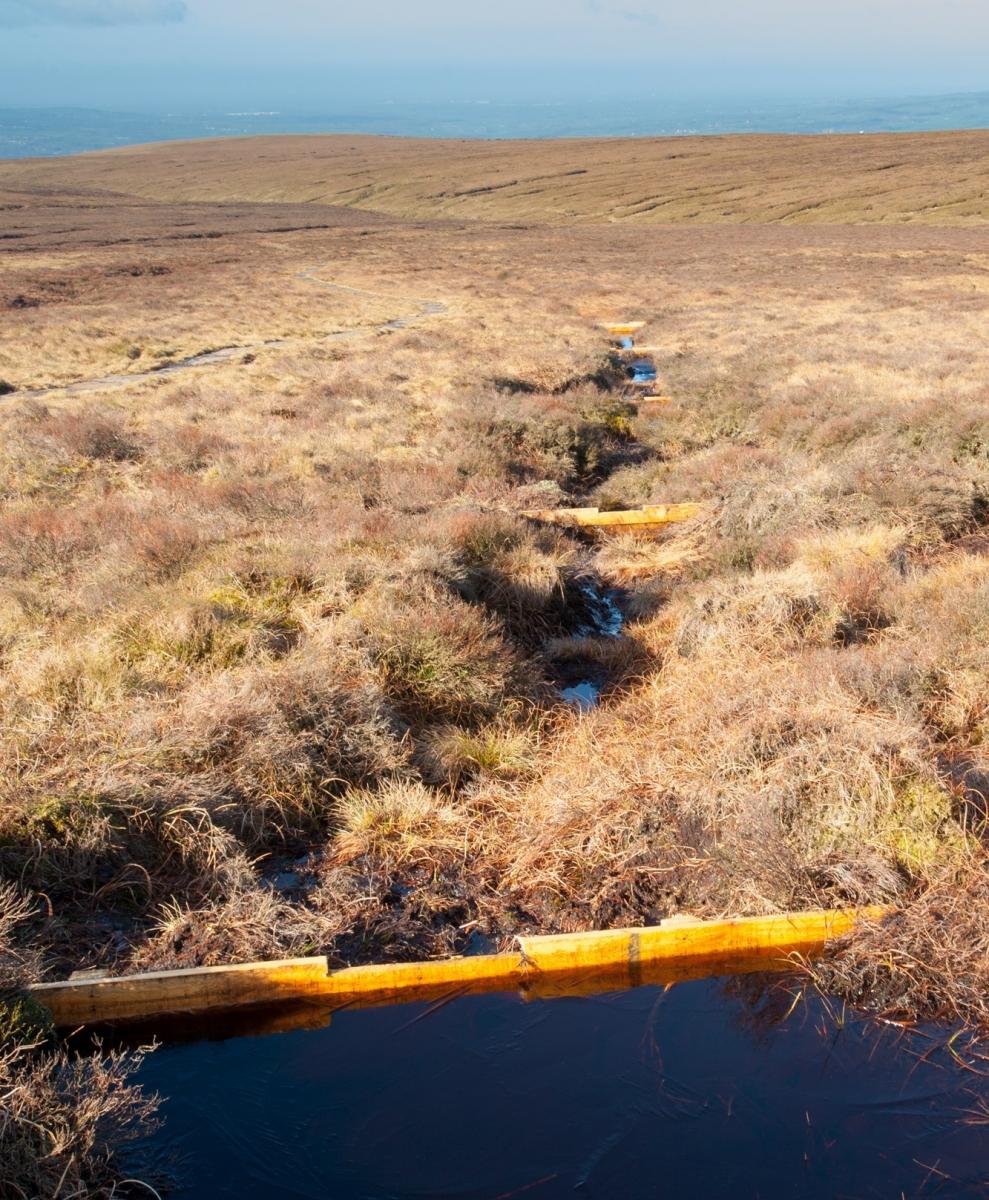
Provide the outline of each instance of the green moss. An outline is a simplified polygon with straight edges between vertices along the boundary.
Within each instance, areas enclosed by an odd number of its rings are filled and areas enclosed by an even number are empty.
[[[30,994],[26,992],[15,991],[0,994],[0,1044],[29,1045],[45,1040],[53,1032],[51,1013]]]
[[[285,631],[302,628],[295,610],[301,601],[316,592],[315,582],[307,576],[294,575],[274,576],[259,573],[236,577],[232,582],[212,591],[207,598],[210,604],[232,618]]]
[[[295,606],[312,590],[311,583],[292,576],[235,577],[232,581],[210,591],[197,603],[164,623],[156,618],[129,622],[117,634],[128,665],[154,670],[154,662],[189,667],[229,668],[243,661],[253,649],[283,650],[291,646],[304,625]]]
[[[959,859],[969,846],[966,834],[954,819],[952,797],[934,781],[909,778],[895,783],[893,804],[877,823],[875,832],[877,843],[893,857],[897,864],[913,875],[923,875],[933,867]]]
[[[50,841],[66,842],[72,840],[77,830],[88,825],[93,821],[103,819],[113,811],[102,798],[87,794],[70,793],[65,795],[45,797],[26,811],[24,823],[27,832]]]
[[[618,399],[609,399],[585,409],[582,415],[589,424],[601,427],[617,438],[625,440],[631,439],[633,435],[632,420],[635,416],[636,410],[634,405]]]
[[[863,850],[875,853],[887,863],[911,877],[922,879],[939,868],[961,861],[971,851],[967,836],[954,818],[952,796],[934,780],[913,776],[887,777],[887,786],[875,792],[865,787],[850,793],[834,792],[816,806],[813,789],[808,789],[808,803],[801,805],[792,818],[791,833],[813,860],[821,856],[860,854]]]

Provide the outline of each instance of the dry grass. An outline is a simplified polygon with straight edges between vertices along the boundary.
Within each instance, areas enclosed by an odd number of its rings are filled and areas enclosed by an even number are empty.
[[[62,1050],[39,1054],[27,1049],[0,1048],[0,1151],[3,1155],[3,1175],[0,1179],[0,1195],[6,1200],[19,1200],[25,1196],[57,1196],[77,1200],[125,1195],[120,1189],[121,1177],[114,1160],[121,1146],[154,1132],[158,1097],[145,1095],[128,1080],[141,1063],[141,1054],[106,1053],[77,1058]]]
[[[964,1024],[985,1030],[989,1025],[986,988],[989,983],[989,938],[984,917],[989,896],[989,868],[982,853],[974,854],[955,868],[939,872],[922,892],[887,921],[868,927],[838,953],[809,970],[818,989],[847,996],[856,1005],[889,1018],[911,1022],[919,1018],[955,1025]]]
[[[17,189],[16,232],[0,254],[0,294],[40,300],[5,314],[0,376],[33,385],[114,370],[136,371],[157,351],[285,337],[244,360],[112,390],[0,400],[0,704],[0,871],[43,900],[18,943],[51,971],[103,962],[118,970],[321,951],[343,961],[432,955],[460,948],[477,921],[491,935],[655,920],[678,911],[721,914],[887,899],[911,906],[952,879],[980,887],[978,814],[986,814],[989,426],[985,416],[987,260],[979,232],[928,225],[935,214],[965,224],[979,204],[942,206],[950,170],[977,179],[983,135],[795,142],[682,142],[663,171],[676,203],[581,229],[396,219],[292,204],[142,204],[112,196],[98,209],[41,181],[152,189],[166,169],[177,196],[256,184],[230,167],[237,145],[166,148],[3,168],[4,186]],[[617,506],[699,499],[704,518],[657,538],[588,540],[520,518],[525,509],[580,502]],[[595,323],[610,317],[642,318],[670,404],[647,415],[621,396],[620,367]],[[413,172],[435,173],[448,148],[361,143],[360,153],[406,176],[358,203],[425,213]],[[429,211],[554,215],[541,188],[465,194],[454,176]],[[588,582],[619,587],[628,621],[623,639],[585,640]],[[590,158],[586,174],[544,183],[573,192],[571,220],[621,214],[603,190],[603,158]],[[788,172],[758,199],[744,183],[729,217],[778,222],[721,229],[710,221],[729,207],[717,178],[763,168],[767,155]],[[605,703],[584,717],[562,705],[553,684],[575,660],[604,677]],[[524,149],[493,144],[463,152],[463,179],[498,178]],[[267,864],[314,851],[311,889],[275,894]],[[374,327],[432,297],[446,301],[447,313],[385,334]],[[683,188],[710,184],[691,225],[637,227],[657,214],[687,218]],[[896,147],[905,179],[879,196],[872,177]],[[655,168],[668,145],[646,143],[618,189]],[[382,296],[323,291],[298,276],[312,271]],[[865,216],[884,225],[791,227],[795,221]],[[826,196],[820,181],[829,154],[846,163]],[[526,148],[535,160],[578,153],[569,145]],[[339,327],[366,330],[351,341],[327,339]],[[811,188],[823,205],[797,211]]]
[[[9,885],[0,885],[0,1163],[0,1196],[5,1200],[21,1200],[25,1197],[97,1198],[117,1195],[121,1178],[115,1157],[120,1147],[153,1131],[158,1097],[145,1095],[129,1079],[140,1065],[142,1055],[117,1053],[80,1055],[50,1044],[44,1013],[19,991],[37,968],[14,941],[15,929],[30,917],[32,906]]]
[[[523,220],[557,224],[613,221],[644,224],[773,222],[831,224],[885,221],[975,225],[985,220],[989,145],[985,131],[880,135],[623,138],[528,141],[475,141],[336,135],[255,138],[132,147],[82,156],[68,162],[16,161],[0,165],[0,185],[13,189],[58,185],[114,191],[158,200],[239,202],[254,200],[342,205],[412,218]]]

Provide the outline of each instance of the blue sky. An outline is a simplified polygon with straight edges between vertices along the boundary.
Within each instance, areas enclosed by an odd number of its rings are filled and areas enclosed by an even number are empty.
[[[989,0],[473,0],[212,0],[0,0],[0,105],[83,105],[134,108],[207,105],[292,108],[373,99],[400,100],[586,98],[649,90],[658,94],[813,94],[832,97],[989,90]]]

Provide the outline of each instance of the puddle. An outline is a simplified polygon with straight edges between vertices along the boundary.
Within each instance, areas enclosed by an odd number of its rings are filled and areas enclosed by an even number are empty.
[[[599,701],[601,692],[604,684],[595,682],[589,679],[584,679],[574,685],[561,688],[559,692],[565,701],[583,711],[588,711],[596,706]]]
[[[653,362],[648,359],[643,358],[632,361],[627,368],[627,372],[632,383],[647,383],[654,382],[657,377],[657,370]]]
[[[790,995],[761,992],[755,976],[731,982],[708,980],[601,995],[524,1001],[514,995],[481,995],[328,1014],[312,1006],[310,1027],[279,1033],[165,1045],[146,1059],[139,1079],[164,1096],[164,1126],[147,1148],[130,1153],[127,1168],[145,1178],[156,1170],[169,1173],[175,1200],[259,1200],[277,1196],[342,1200],[503,1200],[520,1195],[540,1200],[579,1196],[633,1200],[670,1196],[708,1200],[792,1196],[812,1200],[840,1197],[984,1196],[989,1160],[985,1127],[966,1119],[989,1094],[989,1080],[954,1065],[942,1030],[913,1054],[893,1028],[850,1019],[835,1022],[823,1001],[809,1001],[784,1020]]]
[[[577,630],[575,636],[580,637],[592,636],[614,638],[621,636],[624,621],[624,617],[620,607],[620,593],[615,589],[608,589],[591,582],[583,582],[580,587],[588,613],[588,621]]]
[[[617,639],[621,637],[624,619],[620,606],[620,592],[607,588],[586,580],[580,586],[587,619],[574,631],[573,638],[577,644],[565,657],[553,661],[551,667],[554,680],[563,700],[585,712],[596,706],[609,680],[608,670],[589,653],[586,657],[580,654],[579,641],[583,639],[600,638]]]
[[[315,851],[299,857],[275,857],[267,859],[261,864],[261,880],[282,896],[289,898],[300,898],[315,888],[318,882],[317,873],[322,856],[322,851]]]

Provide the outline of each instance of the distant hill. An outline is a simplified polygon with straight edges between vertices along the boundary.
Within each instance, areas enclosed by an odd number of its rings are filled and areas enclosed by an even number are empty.
[[[989,220],[989,130],[964,132],[823,136],[756,136],[516,141],[411,139],[345,135],[260,137],[154,144],[64,158],[0,161],[0,185],[7,189],[60,189],[108,191],[162,201],[287,202],[346,206],[409,218],[446,218],[559,223],[919,223],[937,225],[976,225]]]

